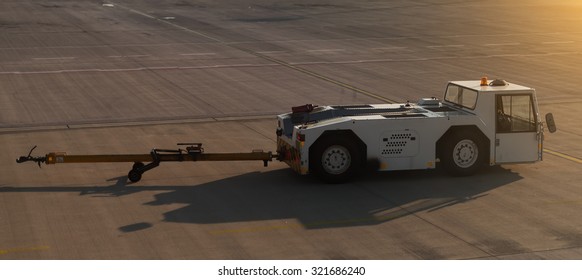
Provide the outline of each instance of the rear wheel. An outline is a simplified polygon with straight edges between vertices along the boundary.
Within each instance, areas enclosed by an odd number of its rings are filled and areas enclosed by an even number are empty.
[[[457,131],[450,136],[446,141],[442,153],[442,162],[448,173],[454,176],[468,176],[476,173],[483,164],[485,158],[486,158],[484,146],[482,139],[473,133],[466,131]]]
[[[359,151],[358,146],[348,137],[343,138],[339,137],[327,137],[318,141],[312,152],[312,159],[310,163],[312,170],[316,176],[329,183],[342,183],[347,181],[356,175],[361,166],[361,160],[362,156]]]

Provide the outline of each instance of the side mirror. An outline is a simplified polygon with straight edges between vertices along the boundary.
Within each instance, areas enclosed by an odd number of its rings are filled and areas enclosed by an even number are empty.
[[[547,113],[545,116],[547,126],[550,133],[553,133],[557,131],[557,128],[555,123],[554,118],[552,113]]]

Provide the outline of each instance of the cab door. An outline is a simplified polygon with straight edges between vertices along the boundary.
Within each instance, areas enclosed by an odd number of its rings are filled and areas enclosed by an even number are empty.
[[[537,111],[533,94],[500,94],[496,96],[496,128],[495,151],[495,159],[496,163],[509,163],[532,162],[539,160],[541,144],[540,129]]]

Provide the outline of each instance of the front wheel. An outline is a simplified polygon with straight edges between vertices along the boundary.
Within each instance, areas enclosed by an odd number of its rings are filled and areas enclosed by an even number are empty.
[[[468,131],[458,131],[454,133],[447,139],[442,152],[442,161],[447,172],[454,176],[468,176],[477,172],[482,165],[486,156],[483,142],[481,138]]]
[[[319,140],[312,152],[313,151],[311,164],[313,173],[324,181],[330,183],[342,183],[348,181],[357,174],[361,166],[361,155],[356,144],[352,142],[350,138],[332,137],[329,137]]]

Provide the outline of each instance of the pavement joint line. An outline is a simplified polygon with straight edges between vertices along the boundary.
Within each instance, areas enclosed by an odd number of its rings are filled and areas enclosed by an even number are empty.
[[[277,59],[240,47],[234,47],[246,52],[265,59],[280,65],[305,74],[314,77],[331,83],[344,88],[349,89],[353,91],[376,99],[382,101],[389,103],[398,103],[395,101],[387,98],[373,93],[343,82],[337,80],[317,73],[284,61]]]
[[[267,139],[271,140],[272,142],[276,144],[277,143],[277,139],[274,139],[273,140],[272,135],[267,135],[256,129],[250,126],[243,122],[240,122],[241,125],[246,127],[252,131],[253,131],[259,135],[260,135],[266,138]]]
[[[33,60],[69,60],[76,59],[76,57],[41,57],[37,58],[33,58]]]
[[[202,45],[213,44],[217,42],[199,42],[197,43],[169,43],[147,44],[124,44],[102,45],[75,45],[53,46],[43,46],[42,49],[82,48],[89,48],[94,47],[98,48],[109,47],[155,46],[180,45]],[[452,38],[475,37],[500,37],[524,35],[561,35],[562,33],[525,33],[521,34],[476,34],[456,35],[434,36],[428,36],[428,38]],[[373,37],[353,38],[331,39],[327,39],[324,41],[344,41],[389,40],[394,40],[399,41],[407,39],[426,39],[427,36],[420,37],[413,36],[409,37]],[[284,43],[323,41],[323,39],[305,39],[303,40],[269,40],[263,41],[270,43]],[[41,47],[0,47],[0,50],[13,50],[38,49]],[[549,41],[538,43],[541,44],[564,44],[577,43],[580,41]],[[372,50],[393,49],[405,49],[409,47],[380,47],[376,48],[371,48]],[[242,44],[247,43],[252,43],[255,41],[237,41],[232,43]],[[127,9],[137,13],[137,11],[126,8]],[[582,32],[573,32],[572,34],[577,34]],[[150,18],[155,19],[154,17],[148,16]]]
[[[426,48],[462,48],[466,46],[464,45],[435,45],[431,46],[426,46]]]
[[[316,49],[312,50],[307,50],[307,52],[334,52],[345,51],[345,49]]]
[[[512,46],[519,45],[522,43],[516,42],[513,42],[509,43],[496,43],[484,44],[484,46]]]
[[[236,116],[206,117],[197,118],[160,120],[138,121],[116,122],[93,123],[65,124],[67,123],[59,124],[52,124],[44,126],[26,126],[18,127],[0,128],[0,134],[22,133],[46,131],[53,131],[73,129],[109,128],[124,127],[162,125],[174,125],[194,123],[224,122],[239,121],[244,121],[263,120],[270,119],[274,120],[277,113],[267,113],[258,115]]]
[[[286,53],[289,51],[257,51],[257,53],[266,54],[284,53]]]
[[[216,53],[183,53],[178,55],[185,56],[199,56],[212,55],[216,55]]]
[[[127,68],[121,69],[117,68],[113,69],[66,69],[56,70],[34,71],[8,71],[0,72],[0,75],[22,75],[45,74],[79,73],[84,72],[119,72],[142,71],[181,70],[193,70],[219,68],[258,67],[267,67],[278,66],[289,67],[281,63],[274,63],[272,64],[224,64],[214,65],[192,66],[181,66],[149,67]],[[300,62],[293,62],[285,63],[292,66],[303,65],[348,64],[373,63],[400,62],[407,62],[454,59],[472,59],[510,57],[537,57],[561,55],[577,55],[582,54],[582,52],[556,52],[554,53],[532,54],[503,54],[475,56],[443,56],[424,58],[385,59],[365,60],[341,61],[322,61]],[[375,96],[370,96],[389,103],[396,103],[394,100],[385,99],[377,95]],[[107,56],[111,58],[124,58],[128,56]],[[264,59],[275,61],[276,59],[265,56]],[[264,52],[255,52],[257,57]],[[359,89],[362,95],[364,90]],[[369,95],[375,95],[372,93],[368,92]]]
[[[582,164],[582,159],[572,156],[545,148],[542,150],[547,153],[564,159],[572,161],[577,163]]]
[[[409,47],[379,47],[377,48],[371,48],[371,50],[395,50],[402,49],[406,49]]]
[[[568,246],[570,247],[557,248],[547,249],[537,250],[533,250],[520,252],[504,254],[491,255],[491,257],[497,258],[504,257],[516,256],[525,254],[529,254],[544,253],[557,251],[564,250],[569,250],[582,248],[582,246]],[[482,259],[482,257],[475,257],[473,258],[467,258],[462,260],[473,260]]]
[[[548,42],[542,42],[542,44],[568,44],[575,43],[575,41],[552,41]]]
[[[58,70],[36,71],[16,71],[0,72],[0,75],[24,75],[47,74],[79,73],[88,72],[100,72],[104,73],[111,72],[123,72],[146,71],[180,70],[201,70],[205,69],[226,68],[238,68],[261,67],[267,67],[280,66],[282,65],[272,64],[219,64],[217,65],[193,66],[181,66],[149,67],[125,68],[103,69],[66,69]]]

